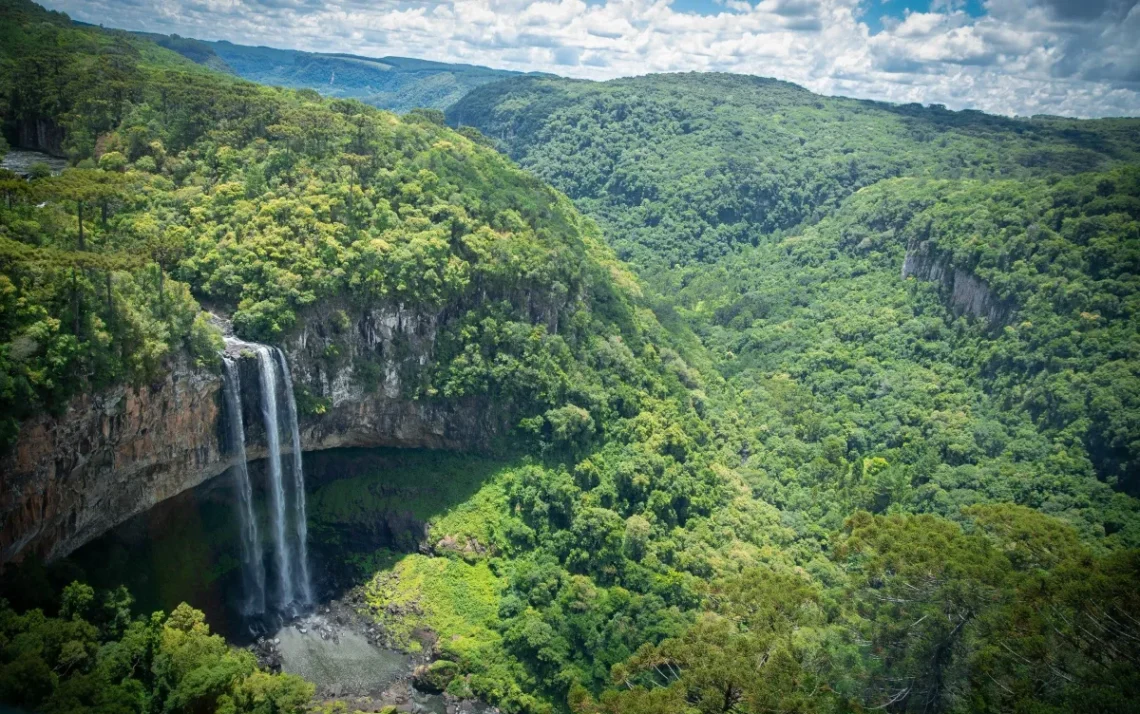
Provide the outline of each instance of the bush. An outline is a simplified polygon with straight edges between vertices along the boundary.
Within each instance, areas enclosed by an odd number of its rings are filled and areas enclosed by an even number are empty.
[[[116,151],[112,151],[102,155],[98,161],[99,168],[106,171],[122,171],[125,167],[127,163],[127,158],[121,153]]]
[[[442,693],[459,673],[459,666],[454,662],[447,660],[438,660],[428,665],[421,665],[417,667],[413,675],[413,685],[421,691],[429,693]]]
[[[29,179],[40,179],[49,177],[52,173],[50,166],[44,162],[35,162],[28,168],[28,175]]]
[[[133,164],[137,170],[144,171],[148,173],[155,173],[157,170],[157,163],[152,156],[142,156]]]
[[[199,313],[193,320],[188,341],[191,354],[199,366],[214,365],[219,364],[219,355],[224,348],[224,340],[219,330],[211,324],[204,313]]]

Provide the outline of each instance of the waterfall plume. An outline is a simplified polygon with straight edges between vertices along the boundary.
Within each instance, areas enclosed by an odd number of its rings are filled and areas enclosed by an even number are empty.
[[[244,595],[242,614],[247,616],[263,614],[265,610],[265,573],[257,522],[253,504],[253,493],[248,471],[243,420],[242,416],[240,375],[235,361],[227,357],[224,361],[224,386],[226,405],[229,416],[230,436],[230,449],[236,453],[237,459],[233,469],[237,494],[240,525],[242,572]]]
[[[259,344],[255,349],[259,366],[261,393],[261,405],[266,434],[268,451],[267,458],[268,484],[274,555],[278,585],[278,604],[283,610],[295,601],[292,569],[294,560],[286,525],[288,516],[282,467],[277,400],[276,362],[269,348]]]
[[[234,471],[237,494],[237,512],[241,537],[242,581],[245,590],[241,613],[246,616],[259,616],[270,610],[288,613],[312,604],[313,598],[307,555],[307,526],[303,458],[297,409],[288,362],[279,348],[227,338],[227,344],[255,357],[259,388],[259,406],[265,431],[266,459],[266,484],[269,544],[272,567],[265,561],[254,505],[254,492],[247,464],[247,451],[242,413],[242,393],[238,358],[224,355],[226,408],[229,414],[231,452],[237,457]],[[282,430],[289,441],[287,458],[283,455]],[[267,587],[267,573],[272,576],[272,585]]]
[[[296,554],[298,595],[303,605],[311,604],[312,600],[311,584],[308,570],[307,553],[307,520],[303,470],[303,460],[295,395],[287,361],[281,350],[274,348],[285,386],[286,406],[286,415],[289,421],[292,442],[293,512],[297,550]]]

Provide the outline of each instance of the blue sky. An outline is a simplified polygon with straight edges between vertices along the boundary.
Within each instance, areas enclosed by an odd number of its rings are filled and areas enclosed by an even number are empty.
[[[884,27],[884,20],[888,25],[891,20],[902,21],[908,13],[925,13],[931,11],[931,2],[927,0],[865,0],[862,4],[863,12],[862,19],[868,26],[872,33],[879,33]],[[981,17],[986,13],[981,0],[966,0],[959,4],[959,8],[972,17]]]
[[[930,0],[863,0],[862,5],[863,13],[862,18],[873,34],[883,29],[883,20],[894,19],[900,21],[910,12],[928,12],[932,6]],[[725,4],[716,0],[675,0],[671,5],[673,10],[705,16],[715,15],[725,11]],[[979,17],[984,14],[983,3],[979,0],[967,0],[960,5],[970,16]],[[588,0],[587,5],[604,5],[606,0]],[[755,1],[748,4],[755,6]]]
[[[1140,6],[1137,0],[552,0],[537,3],[520,0],[41,0],[82,20],[110,26],[315,51],[406,56],[599,79],[671,71],[726,71],[774,77],[794,82],[818,92],[898,102],[937,103],[1010,115],[1055,114],[1078,116],[1140,115]]]

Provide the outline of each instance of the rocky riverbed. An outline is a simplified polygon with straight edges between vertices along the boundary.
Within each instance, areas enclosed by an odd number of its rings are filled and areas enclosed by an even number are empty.
[[[498,710],[473,700],[461,700],[446,694],[433,694],[417,690],[412,682],[415,668],[432,661],[431,647],[425,647],[422,655],[412,655],[384,647],[385,636],[380,627],[358,614],[359,593],[350,590],[344,597],[321,605],[313,612],[285,623],[275,632],[258,639],[250,647],[264,668],[297,674],[317,685],[317,700],[344,702],[352,711],[381,712],[387,707],[414,714],[496,714]]]
[[[29,176],[32,172],[32,167],[37,164],[44,164],[51,174],[59,174],[67,165],[67,160],[39,152],[17,149],[13,149],[8,151],[0,161],[0,168],[9,170],[20,176]]]

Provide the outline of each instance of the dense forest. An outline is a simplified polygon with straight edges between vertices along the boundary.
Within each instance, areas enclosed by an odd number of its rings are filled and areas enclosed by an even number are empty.
[[[777,508],[798,549],[810,543],[835,557],[835,533],[851,528],[851,513],[937,515],[973,531],[970,513],[1002,502],[1059,518],[1099,550],[1137,547],[1136,494],[1140,326],[1135,309],[1140,241],[1137,120],[1007,119],[971,112],[820,97],[782,81],[702,74],[652,76],[599,83],[547,78],[519,78],[478,88],[446,112],[452,125],[476,127],[516,160],[570,195],[580,209],[599,220],[610,244],[647,279],[666,323],[688,327],[704,349],[703,360],[727,382],[713,397],[721,430],[730,422],[740,447],[726,458],[757,498]],[[918,702],[910,692],[887,709],[986,707]]]
[[[1004,119],[976,113],[819,97],[787,83],[733,76],[656,76],[602,83],[527,77],[481,86],[446,112],[418,110],[399,117],[354,100],[257,85],[199,64],[142,36],[78,25],[23,0],[0,0],[0,114],[8,143],[68,157],[66,171],[0,176],[0,448],[13,449],[22,420],[113,384],[144,384],[181,359],[218,371],[221,337],[201,306],[230,315],[238,336],[276,344],[303,328],[309,309],[322,304],[423,306],[443,315],[434,362],[404,388],[420,402],[487,396],[510,427],[490,454],[458,454],[345,478],[313,494],[311,529],[338,534],[376,519],[375,482],[398,494],[442,474],[461,502],[407,504],[429,520],[431,549],[412,541],[371,552],[342,548],[370,616],[394,647],[420,648],[415,632],[433,631],[438,687],[515,713],[1006,712],[1132,712],[1140,698],[1140,338],[1140,163],[1137,120]],[[126,590],[55,581],[34,569],[5,571],[0,606],[0,702],[43,712],[302,712],[321,705],[302,679],[259,671],[250,653],[226,644],[191,607],[139,613]],[[322,404],[297,402],[319,420]]]
[[[478,126],[521,162],[565,191],[605,226],[614,243],[700,336],[718,370],[729,382],[749,442],[744,451],[758,494],[778,506],[804,512],[805,523],[835,528],[852,509],[906,502],[905,509],[950,515],[977,501],[1009,500],[1069,517],[1085,531],[1137,545],[1130,529],[1132,502],[1114,494],[1135,492],[1139,325],[1135,311],[1140,205],[1136,120],[1003,119],[982,114],[819,97],[786,83],[731,76],[669,75],[596,83],[546,79],[512,80],[475,91],[448,112],[453,122],[480,115]],[[617,177],[636,165],[637,176],[657,176],[654,196],[630,193]],[[854,489],[849,482],[862,457],[883,459],[875,481]],[[693,211],[718,203],[738,207],[693,218]],[[762,173],[773,180],[764,198],[755,190]],[[837,491],[820,503],[818,489]]]
[[[755,77],[698,73],[645,76],[601,83],[554,78],[521,77],[475,89],[446,111],[451,124],[475,126],[524,166],[569,195],[580,208],[600,222],[620,257],[645,270],[716,259],[743,245],[754,245],[771,232],[820,220],[856,190],[888,178],[903,176],[950,178],[1024,177],[1101,170],[1140,159],[1136,119],[1077,121],[1058,118],[1010,119],[971,111],[823,97],[786,82]]]

